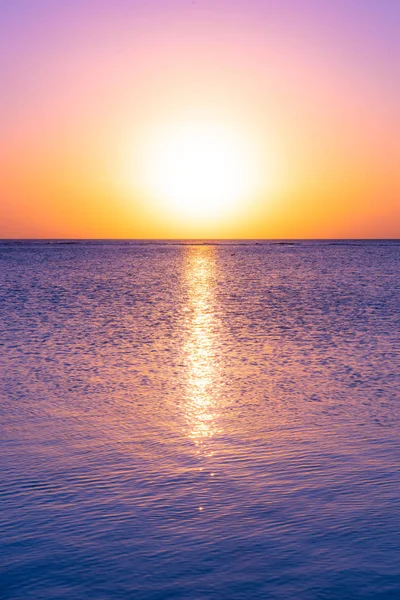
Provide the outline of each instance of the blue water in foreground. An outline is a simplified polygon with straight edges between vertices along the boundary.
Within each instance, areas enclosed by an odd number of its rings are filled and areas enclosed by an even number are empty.
[[[1,436],[0,451],[0,598],[20,600],[137,600],[400,599],[400,498],[399,379],[400,245],[395,242],[324,242],[191,244],[114,242],[48,243],[0,243]]]

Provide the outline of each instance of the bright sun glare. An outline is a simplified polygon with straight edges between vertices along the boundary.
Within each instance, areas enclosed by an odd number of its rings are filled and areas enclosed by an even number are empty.
[[[233,215],[242,203],[253,193],[256,182],[255,158],[247,139],[233,129],[212,123],[185,123],[173,124],[159,129],[148,137],[143,153],[144,165],[145,187],[148,193],[168,212],[186,220],[194,220],[217,219]]]

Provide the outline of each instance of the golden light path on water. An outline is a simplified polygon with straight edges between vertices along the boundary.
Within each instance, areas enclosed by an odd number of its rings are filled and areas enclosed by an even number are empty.
[[[198,448],[198,452],[210,455],[211,451],[207,442],[217,433],[217,419],[219,406],[220,386],[218,368],[218,354],[219,321],[217,316],[215,290],[216,280],[215,248],[211,246],[193,246],[188,249],[185,277],[187,289],[187,312],[188,316],[187,327],[188,336],[184,346],[184,362],[187,374],[185,396],[184,411],[190,437]]]

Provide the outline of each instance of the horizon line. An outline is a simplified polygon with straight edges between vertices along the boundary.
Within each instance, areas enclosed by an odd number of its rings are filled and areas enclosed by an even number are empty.
[[[293,242],[308,241],[400,241],[400,237],[325,237],[321,238],[305,237],[254,238],[211,238],[206,237],[202,238],[144,238],[108,237],[104,238],[90,237],[14,237],[4,238],[0,237],[0,243],[5,242],[49,242],[53,241],[66,242],[94,241],[99,242],[105,242],[110,241],[119,242],[188,242],[192,241],[201,242],[225,242],[233,241],[256,242],[270,242],[289,241]]]

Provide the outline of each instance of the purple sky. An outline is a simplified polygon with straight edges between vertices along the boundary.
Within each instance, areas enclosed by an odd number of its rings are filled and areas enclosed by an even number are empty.
[[[326,148],[326,168],[330,178],[341,160],[352,166],[347,173],[341,165],[341,191],[347,178],[361,181],[363,169],[370,180],[364,189],[368,216],[363,234],[374,233],[373,221],[377,216],[368,204],[378,196],[383,206],[384,221],[376,235],[393,234],[393,220],[397,214],[399,182],[395,173],[399,160],[400,118],[400,3],[396,0],[95,0],[0,0],[0,37],[2,96],[0,100],[0,152],[10,176],[0,191],[9,206],[3,219],[9,223],[3,235],[26,229],[17,226],[26,208],[21,198],[27,194],[17,180],[22,172],[32,187],[32,155],[43,156],[42,164],[35,166],[36,174],[52,165],[45,158],[76,143],[76,153],[83,157],[83,147],[101,145],[96,136],[100,130],[109,133],[148,119],[151,111],[155,114],[196,96],[211,103],[224,95],[226,108],[255,115],[261,130],[275,127],[292,154],[292,162],[319,163]],[[356,204],[362,212],[361,187],[358,183]],[[348,201],[352,203],[351,192],[346,190]]]

